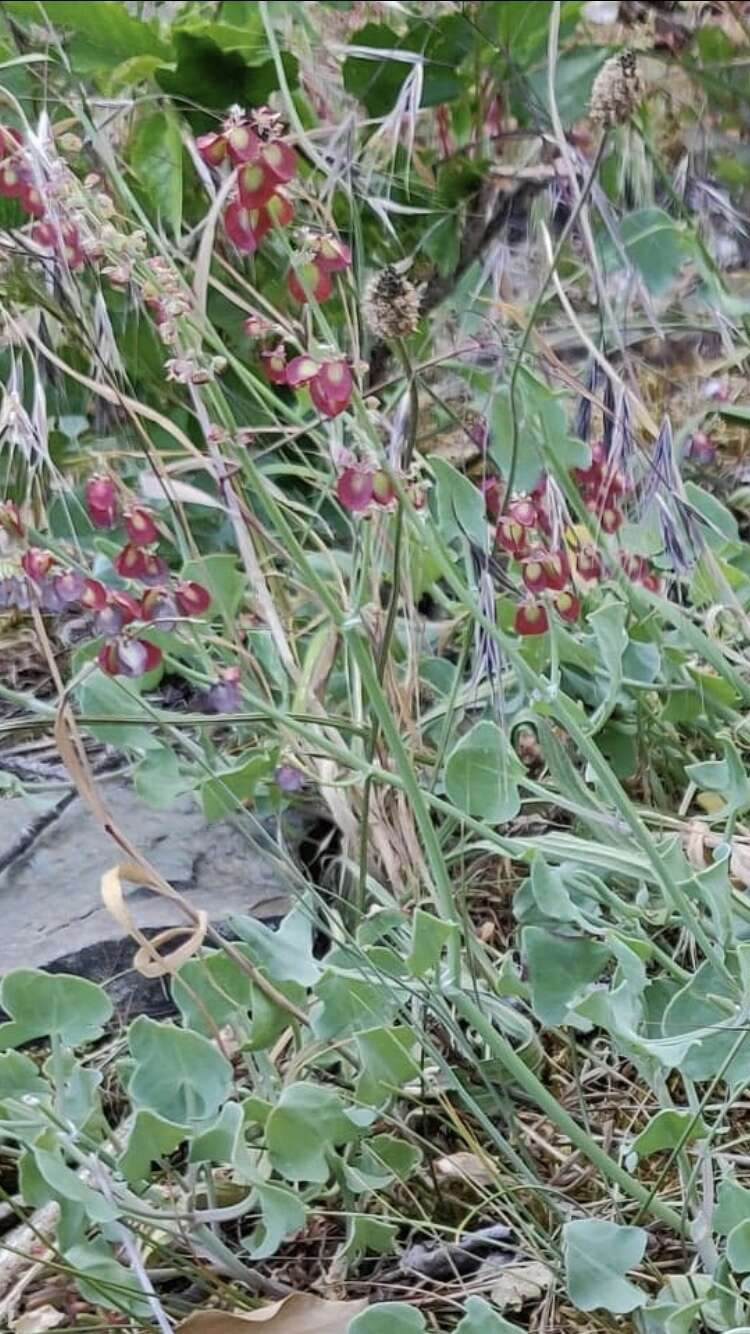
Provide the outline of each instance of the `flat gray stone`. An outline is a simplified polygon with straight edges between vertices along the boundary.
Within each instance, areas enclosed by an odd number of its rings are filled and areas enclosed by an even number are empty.
[[[123,956],[123,932],[101,903],[101,875],[124,858],[77,798],[56,822],[38,838],[30,852],[0,875],[0,975],[16,967],[45,967],[78,954],[89,958],[92,947],[108,943],[121,963]],[[195,801],[187,795],[166,811],[155,810],[140,800],[129,785],[117,778],[102,781],[103,797],[117,825],[152,864],[197,908],[205,909],[215,925],[235,913],[277,918],[284,912],[294,885],[293,875],[280,854],[257,851],[248,837],[230,821],[207,825]],[[127,887],[126,900],[136,921],[146,932],[185,921],[173,904],[140,886]],[[0,856],[12,845],[32,818],[29,806],[20,798],[0,800]]]

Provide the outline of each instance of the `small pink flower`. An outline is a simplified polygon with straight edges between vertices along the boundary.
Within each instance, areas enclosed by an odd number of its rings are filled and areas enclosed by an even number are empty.
[[[174,597],[164,587],[152,587],[147,591],[142,600],[141,607],[142,618],[147,621],[158,623],[158,627],[166,632],[171,632],[180,613]]]
[[[322,415],[328,418],[335,418],[348,407],[351,400],[353,381],[351,370],[345,360],[329,360],[322,363],[317,375],[310,384],[310,395],[314,405]]]
[[[86,485],[84,493],[86,507],[89,518],[95,527],[108,530],[117,524],[119,508],[116,484],[112,479],[98,475],[89,479]]]
[[[533,593],[543,592],[547,587],[547,581],[544,560],[544,553],[532,553],[532,555],[524,560],[521,573],[523,581],[527,589]]]
[[[537,519],[536,507],[533,501],[528,498],[522,497],[516,499],[511,502],[508,508],[508,513],[511,519],[516,523],[525,528],[535,527]]]
[[[497,520],[501,509],[503,497],[503,488],[499,478],[495,477],[490,477],[483,480],[480,485],[485,501],[487,516],[493,520]]]
[[[336,484],[336,496],[340,503],[347,509],[353,512],[358,512],[367,509],[373,499],[374,492],[373,471],[359,466],[345,468],[339,475]]]
[[[82,606],[90,610],[96,611],[100,611],[104,609],[107,603],[107,591],[104,586],[98,580],[87,578],[84,581],[84,587],[81,593],[80,600]]]
[[[527,551],[527,533],[525,527],[514,518],[506,514],[497,525],[496,534],[496,542],[512,555],[521,556]]]
[[[315,261],[320,268],[329,272],[340,271],[350,266],[352,257],[350,248],[337,237],[332,234],[327,234],[315,239]]]
[[[51,552],[39,548],[31,547],[21,556],[21,566],[27,577],[34,583],[39,583],[49,571],[54,563],[54,558]]]
[[[255,252],[262,237],[262,233],[258,212],[252,212],[242,201],[234,201],[228,205],[224,212],[223,219],[224,228],[229,239],[238,251],[242,253],[251,254]]]
[[[62,603],[68,603],[79,602],[85,590],[85,578],[78,570],[70,569],[54,575],[53,584],[56,595]]]

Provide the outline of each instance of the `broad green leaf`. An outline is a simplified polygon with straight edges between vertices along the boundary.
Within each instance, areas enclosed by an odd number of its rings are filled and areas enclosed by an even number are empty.
[[[180,1011],[186,1025],[208,1036],[214,1036],[214,1028],[221,1028],[231,1022],[241,1020],[246,1024],[253,995],[253,982],[223,950],[205,951],[200,957],[190,959],[182,965],[171,985],[172,998]],[[240,951],[246,952],[243,946],[239,946]]]
[[[255,1259],[264,1259],[274,1255],[284,1239],[305,1227],[306,1209],[298,1194],[277,1184],[256,1185],[256,1195],[262,1211],[262,1220],[250,1236],[243,1238],[242,1243]]]
[[[89,1225],[86,1212],[80,1201],[67,1195],[58,1196],[39,1171],[32,1145],[22,1154],[18,1163],[18,1181],[21,1196],[25,1205],[34,1208],[40,1208],[53,1201],[57,1202],[60,1212],[56,1230],[56,1242],[63,1253],[70,1246],[76,1244],[85,1233]]]
[[[563,1226],[564,1252],[568,1295],[578,1310],[589,1311],[601,1309],[617,1314],[626,1314],[645,1304],[647,1294],[624,1277],[627,1271],[637,1267],[643,1258],[648,1237],[644,1228],[623,1226],[602,1220],[576,1220]]]
[[[26,1095],[37,1097],[49,1096],[50,1088],[46,1081],[40,1077],[36,1064],[23,1054],[11,1050],[0,1055],[0,1102],[8,1098],[18,1099]]]
[[[134,1107],[151,1110],[167,1121],[195,1126],[214,1116],[232,1091],[232,1066],[208,1039],[194,1032],[158,1022],[141,1015],[131,1025],[129,1031],[129,1044],[134,1064],[128,1083],[128,1092]]]
[[[394,1180],[406,1181],[422,1160],[422,1154],[419,1149],[394,1136],[384,1133],[372,1137],[365,1141],[358,1156],[347,1167],[347,1182],[354,1191],[382,1189]]]
[[[136,1113],[129,1133],[125,1151],[119,1162],[119,1170],[128,1182],[149,1178],[151,1163],[174,1152],[190,1132],[190,1128],[167,1120],[149,1110],[141,1108]]]
[[[174,98],[185,101],[190,108],[189,119],[198,131],[214,128],[216,119],[206,112],[216,111],[223,114],[234,103],[244,106],[262,106],[279,86],[278,72],[272,59],[250,64],[245,53],[238,50],[223,50],[220,44],[202,32],[183,31],[177,28],[173,36],[174,62],[171,68],[157,70],[157,79],[161,87]],[[298,61],[291,52],[282,51],[281,60],[288,85],[293,88],[298,82]],[[206,108],[205,112],[192,109],[197,107]]]
[[[357,1097],[363,1104],[380,1105],[394,1097],[406,1083],[418,1077],[421,1069],[411,1053],[417,1041],[416,1034],[408,1026],[394,1026],[389,1028],[377,1028],[357,1034],[355,1038],[362,1066],[362,1072],[356,1086]]]
[[[485,514],[485,503],[483,495],[476,485],[445,460],[431,454],[428,459],[436,480],[436,494],[438,523],[441,535],[447,543],[458,537],[468,539],[482,551],[488,551],[488,526]]]
[[[232,929],[249,947],[249,953],[254,963],[265,971],[275,981],[294,981],[305,987],[314,986],[320,976],[320,970],[313,956],[312,942],[313,919],[309,903],[305,900],[300,900],[282,922],[277,930],[273,931],[259,920],[246,916],[235,916],[230,919]]]
[[[169,60],[171,55],[169,45],[160,38],[158,24],[134,17],[120,0],[55,0],[54,10],[49,12],[49,17],[57,29],[69,30],[71,37],[65,44],[74,75],[83,76],[107,70],[135,56],[151,56]],[[18,22],[38,24],[42,20],[39,9],[25,0],[10,0],[6,8]]]
[[[0,986],[0,1005],[11,1017],[12,1022],[0,1025],[0,1050],[44,1036],[56,1036],[67,1045],[74,1046],[97,1039],[113,1014],[113,1006],[103,989],[91,981],[64,974],[51,975],[39,970],[18,969],[6,974]]]
[[[736,1228],[739,1224],[750,1220],[750,1191],[733,1179],[725,1178],[720,1185],[717,1195],[717,1200],[712,1219],[712,1229],[721,1235],[726,1236]]]
[[[200,785],[200,793],[205,817],[209,822],[224,819],[242,809],[245,804],[251,804],[259,783],[271,776],[273,765],[269,756],[264,752],[259,752],[238,766],[220,771]]]
[[[156,215],[169,228],[174,238],[179,238],[182,218],[182,143],[179,123],[173,111],[161,110],[152,113],[138,121],[130,146],[130,165],[138,178]]]
[[[466,1299],[464,1310],[464,1315],[456,1327],[455,1334],[522,1334],[520,1327],[504,1318],[488,1301],[479,1296],[471,1296]]]
[[[318,1002],[311,1013],[311,1023],[316,1037],[323,1040],[336,1039],[390,1021],[394,1016],[397,1005],[396,998],[388,989],[352,975],[327,969],[314,988]]]
[[[727,811],[741,813],[750,808],[750,782],[742,757],[730,737],[720,737],[719,741],[724,757],[721,761],[707,761],[686,766],[685,772],[698,788],[721,793],[726,799]]]
[[[95,1305],[126,1312],[138,1319],[152,1319],[152,1310],[134,1273],[116,1260],[106,1242],[98,1238],[91,1241],[73,1246],[66,1253],[64,1258],[74,1274],[77,1288],[85,1300]]]
[[[347,1220],[347,1240],[340,1253],[340,1258],[350,1262],[356,1261],[362,1255],[370,1253],[381,1255],[393,1252],[395,1240],[398,1230],[397,1226],[371,1215],[355,1214]]]
[[[106,1199],[103,1194],[85,1183],[82,1177],[68,1167],[56,1151],[36,1146],[32,1151],[34,1161],[39,1175],[49,1188],[48,1198],[54,1200],[66,1199],[81,1205],[86,1215],[92,1222],[103,1223],[110,1222],[118,1217],[118,1209]]]
[[[708,545],[726,555],[737,554],[742,549],[737,519],[731,512],[717,497],[691,481],[687,481],[684,486],[686,498],[703,521],[702,527]]]
[[[258,987],[254,987],[251,1006],[251,1020],[249,1032],[242,1049],[246,1051],[262,1051],[268,1049],[289,1026],[290,1021],[289,1012],[270,998]],[[306,988],[293,981],[286,980],[276,982],[275,985],[280,994],[299,1008],[304,1009],[307,995]]]
[[[139,696],[136,682],[110,678],[97,668],[87,677],[78,690],[78,696],[81,713],[86,719],[90,717],[101,721],[95,722],[86,722],[86,728],[96,739],[119,748],[129,747],[140,750],[161,749],[161,743],[154,733],[152,718]]]
[[[506,823],[514,818],[520,810],[520,798],[517,782],[526,773],[503,731],[494,722],[482,721],[474,725],[455,745],[448,756],[445,768],[445,787],[448,797],[460,811],[493,824]]]
[[[332,1089],[309,1083],[295,1083],[285,1088],[267,1119],[265,1143],[275,1170],[290,1181],[307,1181],[322,1184],[329,1179],[328,1152],[336,1145],[355,1141],[362,1133],[364,1123],[361,1117],[348,1111],[338,1094]]]
[[[170,809],[180,797],[192,787],[192,781],[182,773],[178,757],[172,749],[163,746],[152,750],[136,765],[133,775],[134,787],[139,796],[150,806],[155,809]]]
[[[43,1066],[44,1073],[54,1088],[58,1113],[80,1130],[86,1127],[92,1133],[97,1120],[102,1117],[99,1090],[102,1080],[101,1070],[83,1066],[69,1049],[64,1049],[56,1055],[51,1055]]]
[[[615,703],[622,683],[623,671],[623,657],[628,645],[628,638],[625,628],[628,608],[620,602],[608,601],[587,617],[597,651],[599,674],[604,680],[604,696],[599,712],[598,723],[608,717]]]
[[[750,1219],[746,1219],[735,1226],[729,1234],[727,1241],[727,1258],[733,1270],[739,1273],[745,1273],[750,1271]]]
[[[419,908],[414,911],[412,932],[411,949],[407,961],[410,970],[414,976],[421,977],[437,966],[443,949],[447,942],[456,935],[458,928],[457,923],[445,921]]]
[[[599,978],[611,952],[604,946],[584,937],[557,935],[538,927],[530,926],[522,931],[522,950],[527,963],[534,1012],[543,1024],[550,1026],[564,1022],[569,1009],[591,984]]]
[[[665,1149],[673,1149],[684,1143],[689,1143],[706,1135],[707,1129],[701,1117],[696,1118],[692,1112],[673,1109],[663,1109],[656,1114],[645,1128],[635,1139],[631,1148],[640,1160]]]
[[[663,292],[677,276],[686,256],[684,232],[664,210],[654,207],[638,210],[624,217],[620,225],[620,236],[629,259],[635,268],[639,270],[649,289],[656,294]],[[612,250],[613,258],[617,262],[616,252]]]
[[[612,52],[607,46],[577,47],[566,54],[561,54],[556,63],[555,76],[555,93],[558,111],[564,124],[568,126],[586,114],[592,85],[599,71]],[[546,64],[529,74],[529,86],[537,100],[546,108],[548,104],[548,85]]]
[[[191,1163],[208,1162],[231,1166],[238,1180],[255,1184],[257,1180],[257,1173],[254,1169],[254,1161],[245,1142],[245,1133],[248,1122],[245,1108],[237,1102],[227,1102],[216,1120],[192,1139],[188,1156]]]
[[[347,1334],[422,1334],[425,1329],[425,1319],[419,1307],[402,1302],[380,1302],[372,1305],[355,1317],[349,1324]]]

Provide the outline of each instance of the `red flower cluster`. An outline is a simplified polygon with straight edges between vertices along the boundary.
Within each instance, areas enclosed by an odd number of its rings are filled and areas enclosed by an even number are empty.
[[[205,163],[215,170],[227,161],[237,170],[237,194],[227,205],[223,218],[226,234],[239,252],[246,254],[254,253],[266,233],[273,227],[287,226],[294,214],[293,204],[282,188],[294,178],[297,168],[295,152],[280,138],[280,122],[278,116],[262,107],[245,119],[230,118],[219,133],[208,133],[197,137],[196,146]]]
[[[303,304],[313,299],[320,304],[329,298],[333,290],[332,274],[347,268],[351,262],[351,253],[349,247],[332,235],[315,235],[306,237],[306,249],[310,257],[301,261],[290,270],[287,282],[289,292],[296,301]]]
[[[336,486],[336,496],[342,506],[352,512],[362,512],[369,509],[372,504],[384,507],[390,505],[395,501],[397,493],[389,476],[385,471],[364,465],[353,465],[343,469],[338,476]]]
[[[351,400],[353,385],[353,377],[348,363],[340,357],[318,361],[307,355],[295,357],[287,364],[285,346],[281,343],[272,349],[261,352],[260,357],[266,377],[273,384],[285,384],[295,389],[308,388],[314,406],[324,417],[334,418],[347,408]]]
[[[595,517],[605,533],[612,534],[618,531],[625,519],[618,502],[627,490],[626,480],[622,473],[611,468],[608,464],[607,454],[603,441],[596,441],[591,448],[591,462],[586,469],[574,469],[572,474],[590,513]]]
[[[26,213],[38,220],[32,228],[31,237],[42,249],[58,255],[69,269],[76,270],[84,266],[85,258],[80,236],[76,226],[48,213],[48,203],[37,174],[29,166],[21,133],[13,127],[0,126],[0,196],[17,199]]]
[[[158,665],[162,656],[160,648],[145,641],[121,636],[121,630],[139,620],[158,624],[161,629],[170,630],[179,617],[199,616],[206,612],[212,602],[209,592],[196,581],[183,581],[171,589],[167,586],[169,571],[166,561],[153,549],[158,542],[158,530],[151,512],[140,506],[133,506],[122,512],[115,482],[110,478],[95,476],[89,479],[85,489],[86,508],[92,522],[97,528],[113,529],[121,520],[128,539],[114,560],[114,568],[122,578],[145,585],[148,589],[140,601],[125,591],[107,589],[97,581],[88,581],[86,605],[96,613],[95,626],[96,632],[109,637],[98,654],[99,665],[107,674],[138,676]]]

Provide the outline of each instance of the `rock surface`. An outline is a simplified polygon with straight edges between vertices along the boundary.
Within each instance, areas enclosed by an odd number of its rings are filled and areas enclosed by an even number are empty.
[[[122,859],[115,844],[104,833],[78,798],[38,839],[31,850],[0,875],[0,975],[16,967],[49,967],[78,972],[102,982],[125,975],[124,996],[136,981],[129,965],[135,949],[102,904],[100,889],[101,874]],[[142,802],[125,781],[116,778],[102,783],[102,795],[117,825],[170,882],[197,908],[205,909],[214,925],[233,914],[251,913],[265,918],[282,915],[294,884],[293,870],[280,854],[260,852],[241,829],[228,821],[207,825],[193,798],[182,798],[168,811],[155,810]],[[127,886],[126,900],[137,923],[147,933],[184,921],[174,906],[142,887]],[[20,798],[0,802],[0,856],[14,843],[32,818],[28,805]]]

